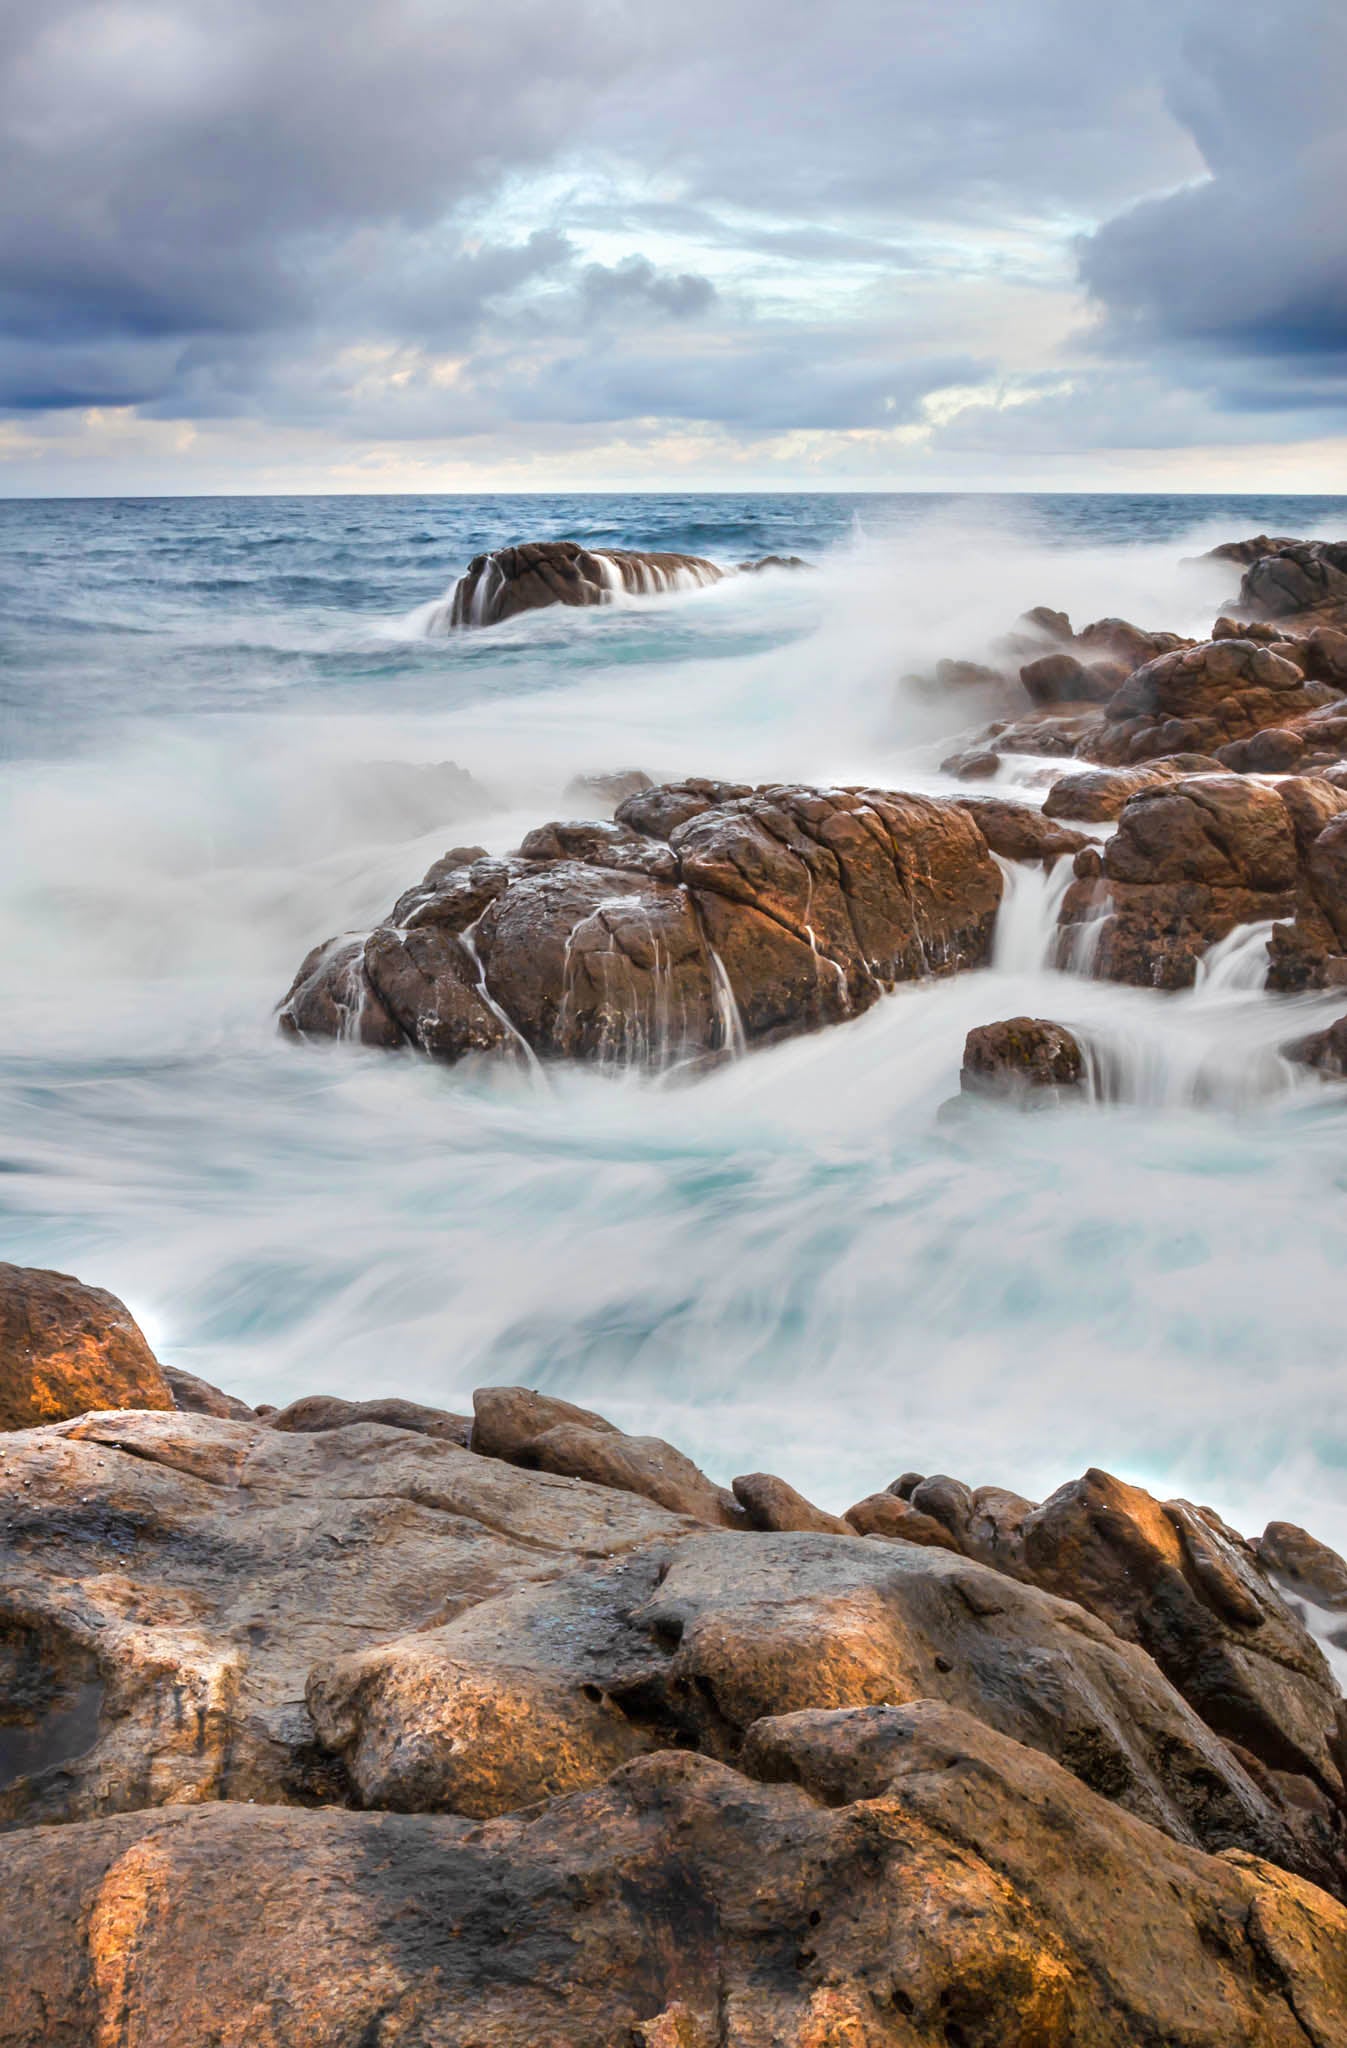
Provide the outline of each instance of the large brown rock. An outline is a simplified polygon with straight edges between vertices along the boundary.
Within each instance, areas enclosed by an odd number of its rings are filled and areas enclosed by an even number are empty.
[[[0,1826],[71,1819],[184,1800],[345,1801],[351,1790],[340,1760],[322,1748],[303,1699],[314,1664],[410,1629],[433,1627],[486,1597],[696,1526],[638,1497],[493,1462],[414,1430],[363,1423],[307,1434],[191,1413],[96,1415],[6,1438],[0,1458],[0,1667],[12,1681],[0,1684]]]
[[[476,1052],[663,1066],[722,1054],[855,1016],[896,983],[981,964],[987,959],[1003,881],[978,824],[956,803],[873,790],[686,784],[641,791],[619,805],[614,823],[555,823],[531,833],[514,859],[438,863],[367,939],[334,941],[308,957],[281,1009],[282,1027],[300,1035],[347,1035],[375,1045],[403,1041],[448,1061]]]
[[[1207,755],[1178,755],[1131,768],[1098,768],[1074,771],[1058,777],[1049,789],[1043,803],[1043,815],[1049,819],[1073,819],[1088,822],[1109,822],[1118,818],[1126,803],[1137,793],[1196,774],[1221,771],[1222,763]]]
[[[1250,561],[1241,580],[1240,603],[1248,610],[1266,617],[1281,618],[1322,608],[1347,605],[1347,543],[1291,541],[1276,541]]]
[[[573,541],[548,541],[508,546],[473,558],[438,620],[441,630],[494,625],[526,612],[558,604],[570,607],[592,607],[611,602],[615,594],[659,594],[670,590],[700,588],[720,581],[725,572],[711,562],[687,554],[606,548],[590,550]]]
[[[1303,668],[1272,648],[1250,640],[1227,638],[1206,642],[1164,654],[1138,668],[1105,706],[1103,730],[1082,740],[1080,753],[1104,765],[1127,765],[1184,752],[1213,753],[1217,748],[1312,712],[1333,693],[1326,685],[1308,681]]]
[[[627,1435],[596,1414],[521,1387],[478,1389],[474,1395],[475,1419],[471,1435],[472,1448],[481,1454],[506,1458],[519,1466],[584,1480],[648,1498],[673,1511],[716,1526],[744,1527],[744,1515],[732,1494],[712,1483],[690,1459],[660,1438]]]
[[[99,1410],[134,1409],[165,1410],[174,1408],[174,1396],[144,1337],[124,1304],[110,1293],[58,1272],[0,1263],[0,1430],[18,1430]]]
[[[1158,1502],[1147,1493],[1094,1468],[1038,1506],[984,1487],[975,1493],[951,1479],[925,1480],[912,1492],[912,1504],[946,1524],[964,1554],[1080,1603],[1122,1639],[1140,1643],[1197,1713],[1244,1756],[1299,1838],[1308,1864],[1333,1867],[1338,1888],[1347,1876],[1347,1712],[1322,1653],[1269,1577],[1268,1561],[1209,1512],[1182,1501]]]
[[[1345,795],[1324,781],[1293,778],[1274,786],[1228,775],[1192,777],[1140,791],[1124,804],[1116,833],[1099,854],[1091,849],[1076,858],[1076,877],[1061,906],[1064,952],[1069,953],[1085,926],[1095,942],[1093,971],[1102,978],[1162,988],[1190,987],[1202,954],[1242,923],[1287,917],[1306,901],[1316,861],[1329,865],[1317,851],[1327,837],[1323,821],[1334,816]],[[1324,892],[1336,901],[1335,881]]]
[[[129,1817],[10,1838],[0,1848],[7,1926],[7,1994],[0,2004],[2,2048],[97,2042],[99,2048],[173,2048],[207,2040],[271,2048],[349,2048],[383,2039],[441,2048],[801,2048],[1161,2048],[1342,2048],[1347,2039],[1347,1914],[1322,1892],[1248,1855],[1210,1856],[1179,1844],[1095,1794],[1058,1766],[943,1704],[770,1718],[753,1729],[742,1773],[701,1755],[638,1757],[601,1786],[483,1825],[452,1817],[221,1807]]]
[[[1161,1676],[1149,1658],[1074,1605],[929,1543],[816,1534],[713,1534],[661,1544],[478,1604],[450,1621],[315,1667],[307,1700],[325,1747],[341,1756],[363,1803],[405,1809],[450,1809],[485,1817],[602,1778],[619,1760],[651,1747],[690,1746],[732,1761],[760,1715],[937,1697],[1061,1761],[1095,1787],[1184,1841],[1249,1848],[1322,1876],[1335,1868],[1318,1839],[1299,1839],[1266,1793]]]
[[[267,1418],[270,1428],[287,1433],[319,1433],[367,1422],[408,1430],[467,1448],[473,1423],[468,1417],[410,1401],[388,1397],[356,1402],[332,1396],[303,1396]]]
[[[1054,822],[1054,817],[1030,805],[994,797],[961,797],[954,799],[973,817],[992,851],[1004,859],[1037,863],[1047,868],[1064,855],[1073,855],[1091,842],[1086,835]]]

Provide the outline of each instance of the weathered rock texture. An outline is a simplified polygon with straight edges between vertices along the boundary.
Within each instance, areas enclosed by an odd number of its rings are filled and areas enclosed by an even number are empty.
[[[973,1029],[966,1038],[960,1082],[965,1094],[1017,1097],[1029,1094],[1054,1096],[1064,1089],[1079,1089],[1086,1077],[1085,1061],[1078,1041],[1065,1027],[1049,1021],[1021,1016]]]
[[[1094,972],[1103,978],[1166,989],[1190,986],[1203,953],[1242,923],[1297,917],[1279,939],[1285,965],[1281,985],[1306,985],[1327,978],[1326,958],[1344,948],[1332,919],[1336,913],[1347,929],[1347,901],[1340,897],[1333,850],[1347,838],[1338,822],[1347,794],[1320,778],[1291,778],[1272,786],[1232,775],[1206,775],[1161,783],[1132,795],[1122,809],[1116,833],[1101,851],[1090,848],[1076,857],[1076,875],[1061,909],[1066,958],[1086,939],[1092,947]],[[1277,979],[1278,935],[1273,933],[1271,976]]]
[[[185,1412],[100,1414],[12,1433],[0,1443],[0,1861],[7,1939],[0,2044],[153,2048],[206,2039],[275,2048],[373,2043],[796,2048],[1080,2048],[1080,2044],[1347,2044],[1343,1706],[1320,1654],[1268,1574],[1321,1587],[1338,1559],[1282,1524],[1250,1547],[1209,1513],[1093,1473],[1044,1502],[913,1473],[836,1518],[771,1474],[743,1475],[726,1495],[669,1445],[619,1432],[600,1414],[519,1388],[481,1390],[468,1449],[415,1403],[299,1402],[267,1421]]]
[[[509,546],[475,557],[455,587],[441,620],[443,630],[494,625],[523,613],[553,605],[588,607],[608,603],[618,594],[650,595],[678,589],[693,589],[719,582],[725,572],[709,561],[683,554],[607,548],[591,550],[573,541],[547,541]]]
[[[297,1034],[349,1036],[371,1045],[410,1044],[448,1061],[478,1052],[662,1066],[779,1038],[859,1014],[895,983],[981,964],[988,957],[1002,877],[975,818],[956,803],[867,789],[761,788],[693,781],[643,790],[621,802],[612,823],[557,823],[538,828],[510,859],[444,857],[368,937],[333,940],[308,957],[281,1009],[282,1026]]]
[[[175,1399],[144,1337],[124,1304],[111,1294],[61,1273],[0,1263],[0,1430],[13,1430],[78,1415],[92,1408],[172,1409]]]

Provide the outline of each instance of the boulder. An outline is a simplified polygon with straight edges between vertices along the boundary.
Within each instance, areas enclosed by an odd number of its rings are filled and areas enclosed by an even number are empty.
[[[1086,822],[1108,822],[1117,818],[1130,798],[1140,792],[1196,773],[1219,772],[1223,763],[1211,756],[1183,754],[1128,768],[1098,768],[1075,771],[1058,777],[1046,794],[1042,812],[1048,819],[1076,819]]]
[[[1087,1075],[1081,1047],[1071,1032],[1057,1023],[1022,1016],[976,1028],[966,1035],[960,1086],[965,1093],[1016,1098],[1032,1095],[1036,1099],[1058,1096],[1063,1089],[1080,1089]]]
[[[745,1518],[734,1497],[708,1479],[692,1461],[660,1438],[627,1435],[597,1415],[523,1388],[477,1389],[471,1448],[529,1469],[551,1472],[642,1496],[683,1515],[719,1526],[742,1527]]]
[[[656,1747],[691,1747],[732,1762],[761,1715],[936,1697],[1060,1761],[1087,1782],[1184,1842],[1244,1847],[1325,1876],[1333,1867],[1316,1842],[1302,1843],[1239,1761],[1163,1679],[1149,1657],[1073,1604],[931,1544],[804,1533],[706,1534],[658,1544],[478,1603],[446,1623],[316,1665],[306,1695],[324,1747],[340,1755],[364,1804],[491,1816],[603,1778],[621,1758]]]
[[[725,572],[709,561],[686,554],[605,548],[591,550],[571,540],[515,544],[476,556],[433,621],[431,632],[495,625],[520,614],[557,604],[570,607],[591,607],[610,603],[617,594],[648,595],[703,587],[720,581]]]
[[[1347,1079],[1347,1017],[1341,1017],[1325,1028],[1287,1042],[1281,1048],[1282,1056],[1296,1064],[1314,1068],[1327,1078],[1338,1080]]]
[[[438,2048],[545,2042],[554,2048],[932,2048],[1098,2048],[1152,2041],[1202,2048],[1342,2048],[1347,1997],[1347,1913],[1323,1893],[1251,1856],[1212,1856],[1172,1841],[1051,1762],[943,1703],[774,1717],[754,1729],[743,1773],[702,1755],[639,1756],[599,1786],[484,1824],[449,1816],[221,1807],[129,1816],[8,1839],[0,1848],[9,1937],[9,1994],[0,2007],[2,2048],[97,2040],[100,2048],[170,2048],[210,2039],[270,2048],[343,2048],[384,2038]]]
[[[735,1477],[730,1485],[751,1529],[776,1532],[807,1531],[845,1535],[850,1533],[850,1525],[842,1519],[816,1507],[794,1488],[776,1475],[757,1473]]]
[[[1254,1546],[1259,1562],[1267,1573],[1283,1587],[1325,1609],[1347,1613],[1347,1560],[1297,1525],[1282,1521],[1270,1522]]]
[[[1279,541],[1250,561],[1241,581],[1240,601],[1245,610],[1273,618],[1281,618],[1325,607],[1347,605],[1347,543]]]
[[[173,1393],[145,1339],[125,1305],[113,1295],[64,1273],[0,1263],[0,1431],[19,1430],[97,1410],[135,1409],[169,1410],[175,1407]]]
[[[173,1367],[160,1367],[171,1395],[174,1407],[184,1412],[212,1415],[246,1421],[255,1419],[255,1411],[245,1402],[224,1392],[194,1375]]]
[[[1038,705],[1078,704],[1088,702],[1103,702],[1113,695],[1118,685],[1118,676],[1109,664],[1103,664],[1103,674],[1080,660],[1073,654],[1063,651],[1039,657],[1023,665],[1019,672],[1021,682],[1032,701]]]
[[[959,1547],[941,1523],[911,1506],[907,1500],[887,1490],[866,1497],[847,1510],[845,1519],[847,1526],[858,1534],[951,1550]]]
[[[653,779],[640,770],[631,769],[573,777],[563,793],[567,801],[614,810],[629,797],[654,787]]]
[[[1191,986],[1201,955],[1241,923],[1288,916],[1295,907],[1302,858],[1293,811],[1301,801],[1316,808],[1342,800],[1328,784],[1267,786],[1232,775],[1208,775],[1143,789],[1125,802],[1115,835],[1101,851],[1077,855],[1076,875],[1060,910],[1065,954],[1086,925],[1095,941],[1093,971],[1101,978],[1170,989]]]
[[[1082,741],[1080,752],[1103,765],[1122,766],[1183,752],[1206,753],[1270,727],[1283,727],[1300,715],[1310,713],[1325,701],[1329,686],[1308,681],[1302,668],[1275,649],[1247,639],[1218,639],[1166,653],[1138,668],[1104,707],[1104,729]]]
[[[268,1417],[269,1426],[284,1433],[318,1433],[368,1422],[410,1431],[467,1448],[473,1424],[468,1417],[398,1398],[376,1398],[358,1403],[332,1396],[315,1395],[300,1398]]]
[[[574,1059],[658,1068],[718,1056],[858,1015],[897,983],[984,963],[989,954],[1003,880],[982,834],[963,808],[954,802],[878,791],[690,782],[641,791],[619,804],[613,823],[554,823],[531,833],[512,859],[437,863],[365,940],[343,939],[309,954],[280,1010],[281,1027],[299,1036],[351,1036],[369,1044],[404,1043],[451,1062],[469,1054]]]
[[[340,1759],[322,1747],[303,1700],[314,1664],[416,1628],[432,1627],[488,1596],[697,1526],[634,1496],[493,1462],[420,1432],[365,1423],[308,1434],[196,1413],[96,1414],[5,1438],[0,1463],[0,1827],[79,1819],[148,1805],[217,1799],[341,1804],[353,1795]]]
[[[963,797],[955,799],[975,820],[992,852],[1004,859],[1052,866],[1058,858],[1076,853],[1091,842],[1086,835],[1062,826],[1033,806],[993,797]]]

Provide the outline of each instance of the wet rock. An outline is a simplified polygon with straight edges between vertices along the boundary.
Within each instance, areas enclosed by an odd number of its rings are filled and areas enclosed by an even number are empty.
[[[1051,866],[1059,858],[1074,854],[1090,843],[1087,835],[1065,828],[1034,807],[1000,798],[969,797],[956,799],[976,822],[992,852],[1005,859]]]
[[[960,1082],[964,1093],[1014,1097],[1079,1088],[1085,1079],[1085,1061],[1078,1041],[1066,1027],[1045,1020],[1019,1017],[970,1030],[966,1038]]]
[[[510,861],[438,864],[366,940],[335,942],[309,956],[281,1009],[281,1023],[295,1034],[349,1036],[372,1044],[407,1043],[447,1061],[472,1053],[576,1059],[660,1067],[777,1039],[858,1014],[899,982],[979,964],[987,959],[1003,881],[981,833],[956,803],[865,789],[761,788],[692,782],[639,792],[619,805],[613,823],[555,823],[532,833]]]
[[[96,1410],[174,1408],[174,1398],[165,1377],[129,1311],[114,1295],[59,1272],[0,1263],[0,1431],[19,1430]]]
[[[1077,859],[1077,877],[1063,902],[1061,920],[1066,948],[1078,939],[1077,927],[1088,927],[1096,943],[1093,971],[1101,978],[1163,988],[1190,987],[1201,955],[1241,923],[1286,916],[1294,905],[1300,864],[1295,828],[1283,791],[1231,775],[1193,777],[1138,792],[1125,803],[1115,835],[1097,856],[1091,849]]]
[[[1321,1829],[1331,1854],[1341,1857],[1343,1790],[1341,1700],[1320,1651],[1274,1589],[1252,1550],[1188,1502],[1157,1503],[1146,1493],[1093,1469],[1025,1518],[1022,1529],[1023,1569],[1033,1582],[1053,1590],[1070,1584],[1073,1597],[1121,1637],[1139,1642],[1209,1726],[1273,1771],[1297,1777],[1322,1795]]]
[[[1223,543],[1211,548],[1200,560],[1229,561],[1242,566],[1248,566],[1262,557],[1299,545],[1293,537],[1273,537],[1266,535],[1258,535],[1242,540]]]
[[[377,1398],[357,1403],[334,1396],[304,1396],[269,1417],[270,1427],[285,1433],[311,1434],[368,1423],[410,1431],[467,1448],[473,1425],[471,1418],[399,1398]]]
[[[818,1508],[785,1481],[775,1475],[756,1473],[737,1477],[731,1481],[731,1488],[752,1530],[778,1532],[807,1531],[848,1535],[851,1526],[843,1519]]]
[[[453,1817],[221,1808],[123,1818],[11,1839],[0,1854],[11,1935],[9,1997],[0,2020],[3,2048],[98,2038],[100,2048],[179,2048],[187,2040],[247,2040],[249,2048],[342,2048],[383,2035],[438,2048],[547,2041],[549,2048],[703,2048],[727,2040],[748,2048],[1116,2048],[1121,2042],[1181,2042],[1188,2048],[1338,2048],[1346,1991],[1347,1914],[1324,1894],[1249,1857],[1212,1857],[1178,1844],[1094,1794],[1059,1767],[937,1701],[767,1720],[754,1732],[750,1777],[703,1756],[651,1755],[621,1767],[605,1785],[482,1826]]]
[[[1221,762],[1210,756],[1185,754],[1160,759],[1139,767],[1086,769],[1062,775],[1052,784],[1044,800],[1043,813],[1046,818],[1078,819],[1087,822],[1108,822],[1117,818],[1128,800],[1142,790],[1181,779],[1192,773],[1220,772]]]
[[[1301,763],[1307,751],[1306,741],[1303,733],[1281,727],[1270,727],[1219,749],[1216,757],[1222,766],[1240,773],[1283,773],[1292,771]]]
[[[1105,663],[1102,675],[1070,653],[1064,651],[1040,657],[1023,665],[1019,673],[1021,682],[1033,702],[1039,705],[1078,704],[1088,702],[1104,702],[1116,692],[1118,676],[1111,666]]]
[[[1117,664],[1130,673],[1162,656],[1192,647],[1193,642],[1170,632],[1141,629],[1129,621],[1110,616],[1086,626],[1076,635],[1076,650],[1086,650],[1092,658]]]
[[[568,783],[563,793],[566,801],[593,804],[611,812],[628,798],[655,787],[653,780],[641,770],[629,769],[605,773],[577,776]]]
[[[176,1409],[185,1412],[205,1414],[245,1421],[255,1419],[255,1411],[245,1402],[224,1392],[196,1376],[176,1368],[166,1366],[160,1368]]]
[[[1326,685],[1308,681],[1301,667],[1270,647],[1245,639],[1219,639],[1164,654],[1137,669],[1104,707],[1105,727],[1082,743],[1081,753],[1105,765],[1125,765],[1183,752],[1208,752],[1271,727],[1280,727],[1320,706],[1328,692]]]
[[[591,607],[611,602],[615,594],[651,595],[679,589],[695,589],[718,582],[725,573],[711,562],[685,554],[604,548],[591,550],[569,540],[514,545],[475,557],[432,624],[431,631],[495,625],[525,612],[557,604],[572,607]]]
[[[1323,607],[1347,604],[1347,543],[1281,541],[1249,562],[1241,582],[1240,601],[1247,610],[1278,619]]]
[[[804,570],[811,569],[814,565],[796,555],[770,554],[764,557],[744,561],[736,565],[739,573],[757,573],[771,569]]]
[[[941,771],[954,776],[961,780],[984,780],[993,778],[1000,772],[1002,756],[984,747],[974,747],[948,757],[941,762]]]
[[[1339,1080],[1347,1078],[1347,1017],[1343,1017],[1325,1028],[1287,1042],[1281,1048],[1282,1056],[1295,1063],[1316,1069],[1326,1077]]]
[[[1271,962],[1268,986],[1286,992],[1347,984],[1347,821],[1344,817],[1347,789],[1325,778],[1305,776],[1280,782],[1278,791],[1294,818],[1300,860],[1293,920],[1275,927],[1269,942]]]
[[[320,1743],[303,1695],[314,1664],[413,1629],[433,1627],[487,1597],[697,1526],[634,1497],[493,1462],[421,1433],[365,1423],[309,1434],[191,1413],[95,1414],[6,1438],[0,1462],[0,1631],[27,1673],[21,1693],[0,1685],[0,1752],[12,1765],[0,1792],[0,1827],[72,1820],[145,1806],[215,1799],[342,1804],[353,1795],[343,1764]],[[27,1752],[14,1761],[14,1729],[22,1729]]]
[[[1297,1525],[1285,1521],[1270,1522],[1254,1546],[1261,1566],[1277,1581],[1318,1606],[1335,1611],[1347,1611],[1347,1560]]]

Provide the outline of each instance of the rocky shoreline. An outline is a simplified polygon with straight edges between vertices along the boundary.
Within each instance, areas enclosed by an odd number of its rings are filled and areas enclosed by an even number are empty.
[[[448,850],[370,932],[337,935],[308,954],[278,1012],[293,1035],[417,1049],[438,1059],[572,1060],[657,1070],[698,1065],[859,1015],[895,985],[987,965],[1009,862],[1073,864],[1057,917],[1056,965],[1160,991],[1192,987],[1208,952],[1243,926],[1267,923],[1265,987],[1285,994],[1347,985],[1347,544],[1256,538],[1214,550],[1243,573],[1238,596],[1201,643],[1107,618],[1076,632],[1065,615],[1040,606],[1002,643],[999,665],[941,662],[930,686],[955,703],[962,685],[1000,692],[1009,710],[943,764],[950,775],[984,784],[1016,756],[1044,762],[1041,804],[984,792],[936,797],[875,788],[624,779],[606,807],[601,777],[580,792],[610,815],[542,823],[507,857],[470,845]],[[1335,1052],[1297,1054],[1336,1075]]]
[[[1347,1563],[1289,1522],[1247,1541],[1212,1511],[1091,1471],[1036,1504],[997,1487],[908,1472],[838,1516],[766,1472],[719,1485],[664,1441],[625,1434],[595,1412],[521,1388],[481,1388],[469,1418],[403,1402],[311,1398],[259,1411],[155,1360],[122,1303],[63,1275],[0,1267],[0,1861],[8,1919],[0,2044],[358,2048],[377,2042],[671,2048],[1035,2048],[1163,2042],[1190,2048],[1347,2043],[1347,1706],[1308,1622],[1347,1638]]]

